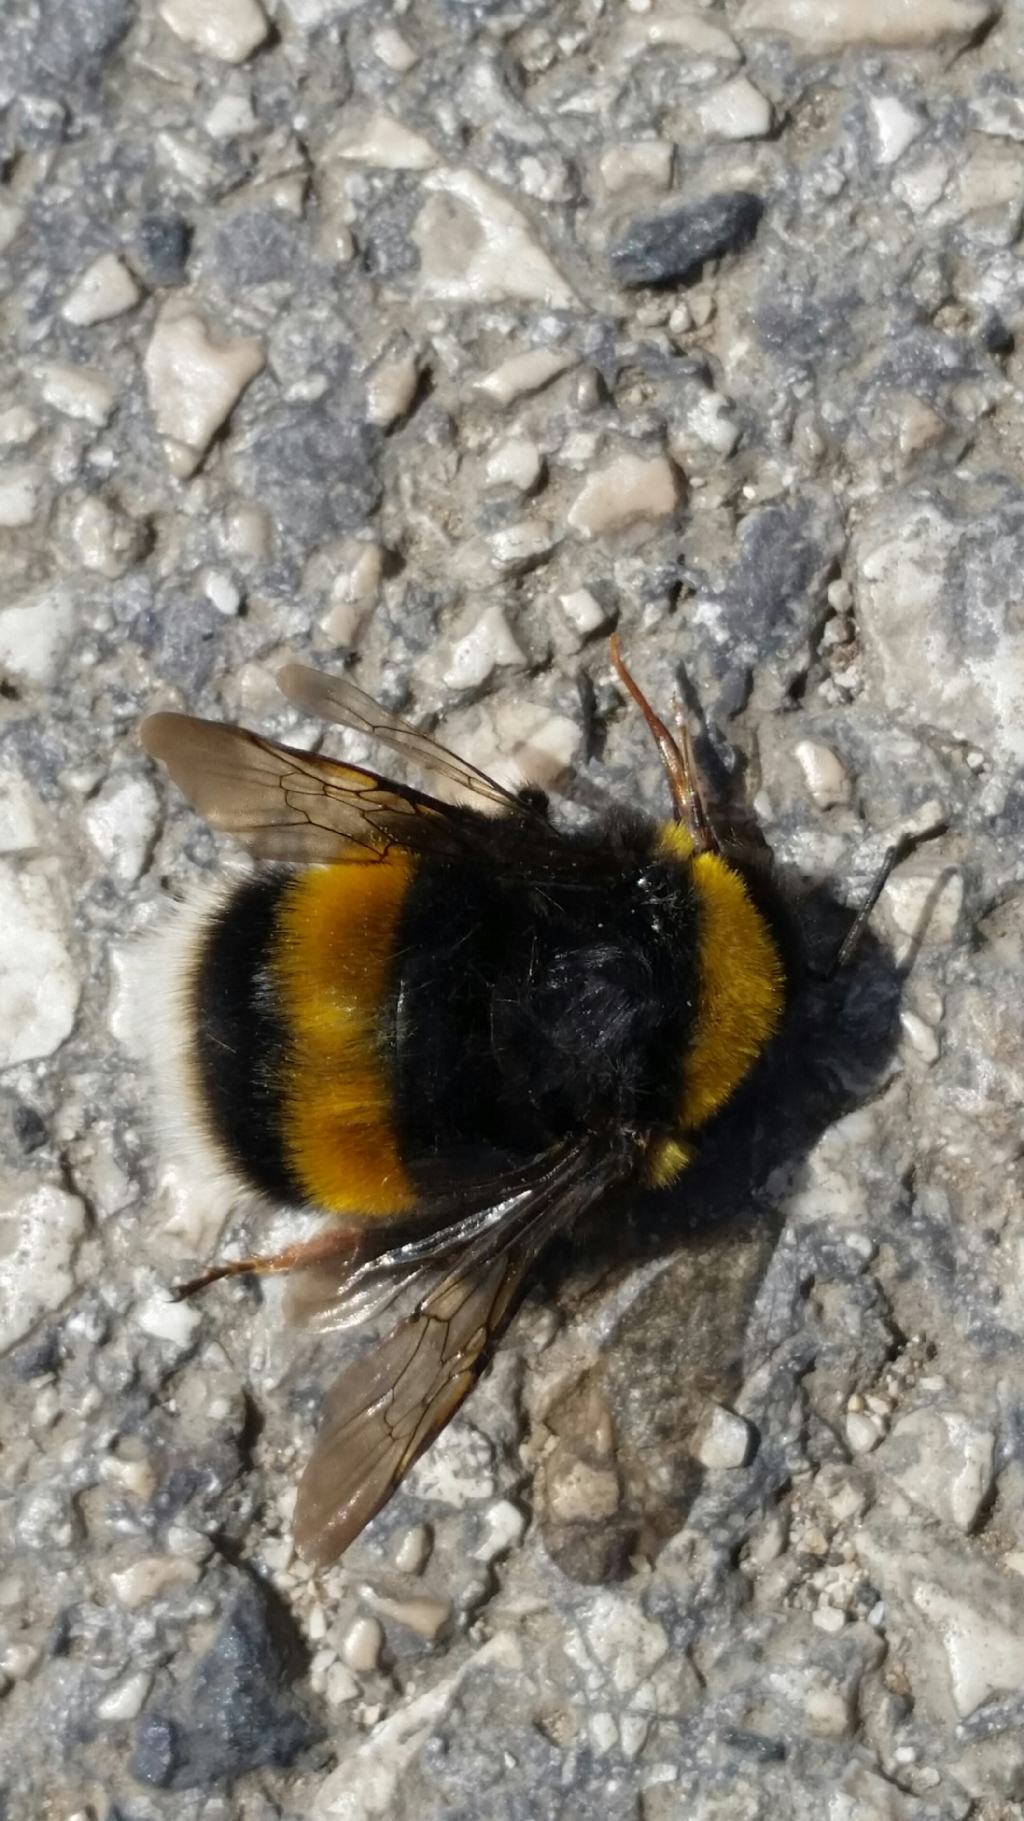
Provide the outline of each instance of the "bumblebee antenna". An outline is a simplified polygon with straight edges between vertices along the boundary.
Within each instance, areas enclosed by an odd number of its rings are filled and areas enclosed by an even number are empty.
[[[627,667],[622,656],[619,638],[616,633],[608,640],[611,662],[620,680],[642,713],[660,754],[667,777],[675,811],[675,819],[684,825],[691,836],[695,853],[718,850],[718,843],[704,807],[689,732],[678,709],[677,716],[682,745],[678,743],[646,698]]]

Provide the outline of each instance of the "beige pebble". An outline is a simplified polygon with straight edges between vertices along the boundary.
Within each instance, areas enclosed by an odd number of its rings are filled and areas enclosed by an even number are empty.
[[[537,485],[542,474],[543,460],[538,444],[524,436],[513,436],[496,446],[487,457],[484,473],[487,484],[492,487],[509,488],[524,494],[530,493]]]
[[[66,298],[61,313],[65,320],[76,326],[88,326],[117,317],[132,308],[139,301],[141,291],[132,274],[116,254],[106,253],[98,257],[81,275]]]
[[[702,128],[709,137],[730,141],[762,138],[770,132],[772,124],[772,109],[769,101],[746,76],[738,75],[702,99],[698,104],[697,113]]]
[[[809,739],[797,743],[793,753],[801,769],[809,793],[816,804],[823,809],[850,803],[852,789],[850,777],[841,761],[832,749],[821,743]]]
[[[257,0],[218,0],[212,5],[209,0],[160,0],[160,15],[176,36],[195,50],[230,64],[242,63],[266,38],[269,31],[268,20]]]
[[[36,516],[39,498],[39,478],[38,471],[26,465],[19,465],[0,471],[0,528],[14,529],[30,524]]]
[[[644,520],[654,520],[668,516],[676,509],[677,486],[673,467],[664,455],[644,456],[623,450],[586,479],[567,515],[569,525],[587,538],[607,535]]]
[[[791,37],[803,53],[810,56],[855,45],[871,45],[895,49],[908,49],[944,43],[953,47],[973,41],[997,9],[986,0],[901,0],[898,6],[889,0],[747,0],[737,19],[738,32],[775,32]]]
[[[383,551],[377,543],[354,540],[343,545],[340,565],[332,583],[329,608],[319,621],[320,628],[331,641],[339,645],[351,644],[370,610],[378,599],[383,577]]]
[[[384,430],[389,429],[405,416],[413,402],[419,380],[419,362],[413,349],[407,349],[383,359],[372,368],[365,378],[366,412],[369,422]]]
[[[412,231],[420,256],[419,286],[422,295],[443,301],[476,305],[506,301],[535,302],[554,309],[572,308],[576,301],[574,292],[540,244],[530,222],[512,202],[467,167],[451,167],[432,172],[424,182],[430,193]]]
[[[433,1545],[433,1538],[429,1526],[420,1524],[412,1527],[402,1533],[398,1540],[394,1558],[396,1568],[402,1573],[411,1574],[418,1574],[422,1572],[429,1559]]]
[[[513,355],[475,383],[474,390],[505,408],[519,398],[539,391],[577,363],[577,356],[565,350],[537,349]]]
[[[40,1646],[27,1640],[16,1639],[6,1643],[0,1650],[0,1676],[14,1682],[24,1680],[38,1665],[42,1657],[42,1650]]]
[[[217,430],[223,425],[241,394],[266,363],[263,343],[255,338],[228,340],[213,334],[194,306],[173,300],[159,314],[143,361],[151,407],[173,473],[182,480],[195,472]]]
[[[599,165],[600,176],[606,193],[613,196],[637,187],[653,191],[664,191],[671,182],[674,147],[670,141],[651,139],[630,142],[611,146],[602,154]]]
[[[85,421],[99,427],[107,422],[114,409],[115,397],[113,389],[106,379],[94,370],[59,361],[43,361],[37,365],[36,374],[44,400],[55,409],[70,417]]]
[[[419,62],[419,53],[394,25],[384,23],[373,32],[371,42],[375,57],[395,74],[405,74]]]
[[[360,1616],[354,1620],[347,1630],[341,1643],[340,1654],[345,1665],[354,1672],[364,1674],[373,1672],[378,1666],[384,1641],[384,1632],[379,1620],[371,1616]]]
[[[377,1595],[370,1589],[362,1589],[362,1598],[380,1616],[391,1619],[427,1640],[434,1640],[449,1623],[452,1615],[451,1600],[422,1596],[405,1599],[395,1599]]]
[[[110,1583],[116,1599],[125,1610],[133,1610],[159,1597],[172,1589],[194,1586],[200,1577],[199,1565],[184,1558],[159,1555],[151,1555],[140,1558],[125,1569],[110,1573]]]
[[[411,171],[427,171],[438,165],[438,153],[425,137],[382,112],[371,112],[354,118],[340,126],[328,141],[323,154],[325,160],[339,159],[383,169]]]

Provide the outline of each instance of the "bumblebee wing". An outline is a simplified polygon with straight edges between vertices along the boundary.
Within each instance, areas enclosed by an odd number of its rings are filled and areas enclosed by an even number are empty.
[[[239,727],[172,713],[158,713],[144,720],[139,736],[150,755],[164,763],[175,783],[212,828],[235,835],[259,858],[282,862],[311,863],[380,859],[393,845],[453,849],[462,845],[468,832],[466,813],[371,771],[285,746]]]
[[[548,1239],[626,1173],[623,1159],[604,1154],[589,1140],[557,1158],[538,1160],[536,1184],[509,1197],[498,1218],[481,1221],[473,1236],[442,1258],[443,1233],[437,1236],[436,1257],[413,1265],[405,1280],[417,1292],[413,1308],[383,1339],[345,1369],[328,1393],[316,1446],[298,1488],[294,1533],[299,1551],[320,1567],[334,1561],[385,1503],[404,1475],[454,1415],[483,1370],[492,1347],[511,1315],[525,1275]]]
[[[543,819],[522,803],[519,798],[469,762],[457,757],[430,737],[389,712],[348,680],[325,674],[295,662],[278,672],[278,683],[288,700],[309,714],[358,731],[406,759],[410,759],[494,809],[513,815],[544,827]]]

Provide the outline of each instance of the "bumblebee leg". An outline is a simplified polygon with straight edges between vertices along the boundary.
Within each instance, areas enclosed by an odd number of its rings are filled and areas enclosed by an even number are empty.
[[[240,1259],[221,1262],[194,1279],[173,1287],[170,1294],[174,1301],[189,1299],[212,1284],[226,1278],[242,1275],[265,1275],[280,1274],[310,1266],[320,1265],[342,1258],[351,1258],[357,1243],[357,1235],[351,1228],[331,1226],[307,1240],[296,1243],[270,1255],[251,1255]]]
[[[824,977],[829,978],[848,964],[863,936],[872,912],[892,871],[917,848],[946,830],[944,821],[921,832],[904,834],[888,848],[846,935],[824,972]]]

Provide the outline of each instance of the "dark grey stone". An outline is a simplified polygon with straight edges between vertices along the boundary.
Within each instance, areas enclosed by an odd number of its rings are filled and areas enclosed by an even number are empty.
[[[185,281],[187,264],[192,238],[192,227],[185,217],[173,211],[148,213],[142,217],[135,236],[134,251],[143,276],[155,286],[177,286]]]
[[[181,1689],[167,1695],[139,1720],[132,1768],[136,1779],[153,1787],[180,1791],[212,1787],[266,1766],[288,1766],[316,1736],[310,1717],[292,1694],[291,1683],[302,1664],[302,1653],[291,1623],[256,1581],[244,1582],[230,1605],[216,1638]]]
[[[755,236],[764,208],[763,200],[751,191],[720,191],[698,201],[634,220],[610,250],[610,260],[615,277],[624,285],[657,285],[694,279],[706,261],[745,247]]]

